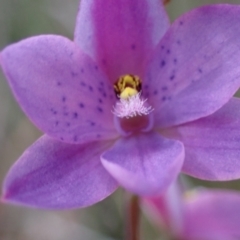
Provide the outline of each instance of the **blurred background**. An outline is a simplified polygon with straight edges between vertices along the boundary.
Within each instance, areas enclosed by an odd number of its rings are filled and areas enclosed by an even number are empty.
[[[123,239],[124,233],[124,199],[126,194],[120,189],[110,197],[100,203],[85,209],[66,211],[45,211],[9,205],[0,205],[0,240],[92,240]],[[63,35],[72,39],[79,0],[0,0],[0,50],[9,44],[30,36],[49,33]],[[5,175],[10,167],[26,148],[40,136],[41,132],[34,127],[24,115],[13,98],[8,86],[5,81],[4,77],[0,70],[0,186],[3,181]],[[240,4],[240,0],[225,1],[211,0],[173,0],[166,6],[172,21],[185,12],[201,5],[216,3],[225,3]],[[165,239],[158,231],[151,226],[147,219],[143,215],[141,223],[141,239]],[[240,181],[217,183],[212,182],[210,183],[188,178],[196,186],[201,185],[211,187],[239,189]]]

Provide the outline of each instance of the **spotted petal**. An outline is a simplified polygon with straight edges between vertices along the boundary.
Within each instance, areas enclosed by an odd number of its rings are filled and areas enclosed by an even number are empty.
[[[143,64],[149,55],[156,46],[168,27],[169,21],[165,10],[160,0],[136,0],[132,1],[126,0],[110,0],[106,1],[98,0],[81,0],[80,5],[80,9],[77,20],[75,32],[75,40],[83,50],[99,63],[113,82],[121,75],[129,73],[134,74],[141,75],[143,70]]]
[[[61,143],[46,136],[43,136],[28,149],[13,166],[9,172],[5,180],[3,190],[3,201],[6,201],[18,204],[42,208],[54,208],[59,209],[80,207],[84,207],[95,203],[105,198],[109,195],[117,188],[117,184],[102,166],[100,159],[100,154],[109,146],[109,142],[100,142],[81,145]]]
[[[146,93],[150,96],[152,104],[155,108],[156,122],[159,126],[171,126],[195,120],[213,113],[224,105],[233,95],[238,89],[240,85],[240,30],[239,26],[240,18],[240,6],[223,4],[225,5],[219,5],[207,6],[196,9],[182,16],[177,20],[173,24],[159,44],[149,65],[145,80],[147,85],[142,91]]]
[[[113,123],[113,117],[111,111],[113,104],[113,90],[98,66],[90,58],[80,51],[76,45],[69,40],[63,37],[50,35],[30,38],[9,46],[1,52],[1,62],[3,70],[18,101],[23,109],[32,121],[43,131],[49,135],[61,141],[72,143],[77,143],[101,139],[111,138],[116,136]]]
[[[197,178],[209,180],[230,180],[240,178],[240,99],[236,98],[233,98],[222,108],[215,113],[207,117],[179,126],[174,129],[175,133],[175,137],[184,143],[185,151],[185,159],[182,171]]]
[[[161,194],[161,192],[165,190],[176,177],[181,169],[184,157],[184,149],[182,143],[174,140],[170,140],[162,137],[156,133],[148,133],[146,134],[142,134],[118,140],[113,147],[105,152],[101,157],[103,165],[116,180],[124,187],[135,194],[148,196]]]

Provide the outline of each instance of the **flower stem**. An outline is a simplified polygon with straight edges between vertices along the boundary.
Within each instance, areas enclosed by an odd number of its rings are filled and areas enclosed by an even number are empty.
[[[127,223],[126,230],[126,240],[139,240],[139,226],[140,214],[139,201],[139,197],[132,195],[128,201],[127,214],[127,218],[126,225]]]
[[[172,0],[163,0],[164,5],[166,5]]]

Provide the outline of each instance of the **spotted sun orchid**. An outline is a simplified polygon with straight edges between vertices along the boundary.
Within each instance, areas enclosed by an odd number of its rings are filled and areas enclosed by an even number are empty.
[[[239,226],[240,218],[240,196],[239,192],[227,190],[213,189],[209,190],[205,189],[196,189],[184,192],[174,186],[169,188],[166,194],[160,197],[149,199],[145,199],[144,201],[149,217],[154,221],[156,225],[168,232],[173,237],[170,239],[181,240],[236,240],[240,239],[240,230]]]
[[[160,193],[166,189],[181,171],[199,178],[213,180],[228,180],[240,177],[240,100],[232,97],[240,85],[240,26],[240,7],[232,5],[214,5],[196,9],[180,17],[170,26],[168,17],[160,0],[107,0],[82,0],[77,20],[74,41],[70,41],[64,37],[51,35],[33,37],[7,47],[1,53],[1,65],[12,90],[23,110],[28,116],[45,134],[30,147],[23,154],[10,170],[4,182],[2,200],[30,206],[46,208],[71,208],[91,205],[107,197],[120,185],[135,194],[143,196],[152,196]]]

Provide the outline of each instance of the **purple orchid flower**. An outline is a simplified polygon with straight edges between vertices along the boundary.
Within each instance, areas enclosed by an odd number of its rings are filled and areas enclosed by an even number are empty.
[[[179,240],[238,240],[240,237],[240,230],[239,226],[240,218],[240,196],[239,192],[230,190],[210,189],[212,190],[203,189],[199,189],[183,192],[175,186],[176,187],[170,187],[166,194],[160,197],[151,199],[145,199],[144,202],[147,207],[147,212],[149,216],[156,224],[158,226],[168,232],[174,239]]]
[[[240,177],[239,145],[240,133],[240,100],[232,97],[240,85],[240,27],[240,6],[220,5],[202,7],[183,15],[170,26],[168,18],[161,1],[157,0],[116,1],[82,0],[77,20],[74,42],[63,37],[50,35],[33,37],[7,47],[1,53],[1,65],[17,100],[30,119],[46,134],[26,150],[9,172],[4,183],[2,200],[42,208],[71,208],[91,205],[109,196],[119,185],[136,194],[143,196],[152,196],[164,191],[176,178],[180,171],[199,178],[213,180],[228,180]]]

